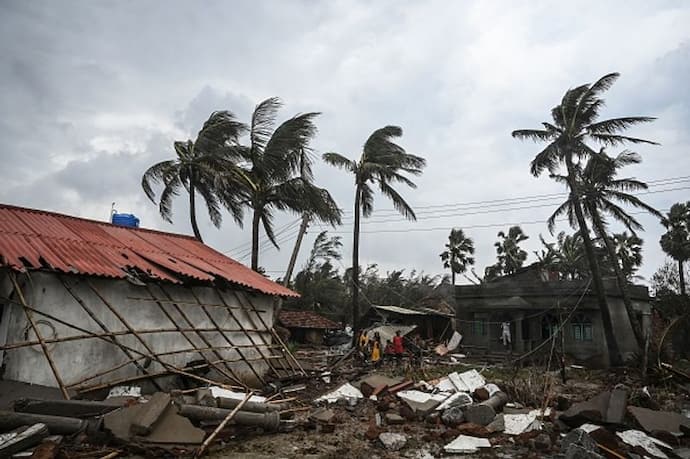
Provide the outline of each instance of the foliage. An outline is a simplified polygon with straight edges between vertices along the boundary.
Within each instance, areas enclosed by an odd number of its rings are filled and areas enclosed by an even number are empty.
[[[411,207],[392,185],[401,183],[411,188],[416,188],[415,183],[410,180],[406,174],[420,175],[427,162],[424,158],[410,154],[391,139],[402,136],[402,129],[397,126],[387,126],[373,132],[365,143],[359,161],[351,160],[337,153],[325,153],[322,158],[328,163],[354,174],[355,188],[352,272],[352,302],[353,328],[356,336],[359,329],[359,252],[360,216],[369,217],[373,213],[374,195],[374,186],[378,186],[380,192],[391,200],[395,209],[407,219],[416,220],[415,214]]]
[[[683,203],[677,203],[672,206],[668,214],[662,219],[662,223],[668,231],[661,236],[660,243],[662,250],[666,253],[678,263],[679,285],[680,293],[684,295],[686,293],[685,280],[685,263],[690,257],[690,201]]]
[[[246,129],[245,125],[237,121],[232,113],[227,111],[220,111],[212,113],[199,132],[195,141],[174,141],[175,159],[160,162],[148,168],[142,176],[142,187],[146,195],[152,202],[157,203],[153,185],[163,184],[163,188],[158,203],[160,215],[168,222],[172,222],[172,199],[179,195],[182,187],[188,192],[190,201],[190,219],[195,236],[198,240],[202,240],[196,219],[195,197],[197,192],[202,196],[213,224],[219,228],[222,221],[221,206],[225,206],[238,224],[242,224],[243,213],[241,207],[233,196],[224,195],[220,190],[219,184],[228,178],[236,177],[237,169],[233,160],[237,153],[237,139]]]
[[[328,191],[313,184],[312,161],[309,143],[318,131],[313,120],[320,114],[315,112],[297,115],[287,120],[274,129],[278,110],[282,105],[281,101],[274,97],[265,100],[255,107],[248,132],[250,144],[239,149],[241,173],[230,178],[224,186],[224,195],[227,199],[237,201],[252,211],[252,252],[251,263],[252,269],[257,269],[259,249],[259,227],[262,226],[266,235],[271,243],[278,248],[273,228],[274,211],[290,211],[301,215],[307,213],[320,220],[333,225],[340,224],[342,213]]]
[[[445,244],[446,250],[439,255],[443,263],[443,267],[451,270],[451,284],[455,286],[455,275],[465,273],[469,266],[473,265],[475,260],[472,256],[475,251],[473,240],[465,235],[462,229],[452,229],[449,236],[449,241]]]
[[[667,260],[654,274],[651,279],[651,289],[654,296],[653,306],[660,312],[662,316],[668,318],[677,316],[686,313],[690,307],[690,299],[685,295],[681,294],[679,268],[678,264]],[[686,266],[685,276],[690,275],[689,271]]]
[[[616,233],[612,235],[612,240],[615,252],[616,261],[619,262],[622,271],[627,280],[631,280],[635,273],[641,265],[643,260],[642,253],[642,248],[643,240],[634,234],[629,235],[626,231],[622,233]],[[610,259],[608,263],[613,263]]]
[[[509,275],[515,273],[518,269],[522,267],[527,257],[527,252],[518,245],[529,238],[518,225],[509,228],[508,232],[499,231],[497,235],[501,240],[497,241],[494,245],[497,253],[497,263],[486,268],[485,273],[485,278],[489,280],[502,275]]]

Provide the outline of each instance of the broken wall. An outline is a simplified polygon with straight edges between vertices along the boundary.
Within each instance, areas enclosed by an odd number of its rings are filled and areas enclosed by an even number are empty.
[[[145,354],[147,345],[163,362],[179,367],[203,357],[209,361],[228,360],[230,369],[222,365],[217,366],[236,375],[249,384],[257,386],[259,376],[268,370],[267,357],[271,350],[256,347],[256,343],[272,343],[272,334],[265,328],[273,326],[274,314],[272,297],[233,290],[220,290],[209,287],[191,287],[166,285],[162,289],[157,285],[139,286],[123,280],[62,276],[74,293],[91,310],[98,321],[91,317],[63,285],[58,276],[50,273],[34,272],[19,278],[27,303],[32,307],[83,329],[78,330],[34,313],[40,333],[46,339],[63,339],[86,334],[83,332],[104,333],[98,322],[102,323],[119,343]],[[83,381],[88,377],[105,372],[129,360],[119,347],[104,339],[91,338],[48,343],[48,348],[65,385],[74,388],[122,379],[142,374],[142,370],[130,363],[104,375]],[[39,345],[6,350],[3,362],[5,366],[4,379],[14,380],[56,387],[57,382]],[[37,339],[20,304],[6,304],[1,324],[7,327],[6,343],[14,343]],[[144,359],[138,361],[151,373],[165,371],[165,366],[154,358],[151,362]],[[128,331],[127,327],[100,299],[96,291],[119,313],[129,326],[140,333],[141,341]],[[215,329],[214,321],[222,331],[179,332],[175,329]],[[218,347],[197,352],[177,352],[193,348],[190,341],[198,348]],[[207,376],[226,380],[212,369]],[[249,308],[246,300],[250,300],[256,310]],[[206,305],[207,315],[197,301]],[[160,303],[149,300],[154,294]],[[153,333],[145,333],[154,330],[166,330]]]

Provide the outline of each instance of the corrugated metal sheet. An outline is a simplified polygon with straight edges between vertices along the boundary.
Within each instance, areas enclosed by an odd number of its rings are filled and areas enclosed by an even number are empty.
[[[270,280],[196,240],[192,237],[150,230],[120,227],[104,222],[90,220],[49,212],[0,204],[0,264],[17,271],[36,269],[52,269],[63,272],[124,279],[131,272],[144,273],[150,278],[178,283],[183,283],[189,279],[205,282],[212,282],[219,278],[242,287],[270,295],[290,297],[297,297],[296,293]]]

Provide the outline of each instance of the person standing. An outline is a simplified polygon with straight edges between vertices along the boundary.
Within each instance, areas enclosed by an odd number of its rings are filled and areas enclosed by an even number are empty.
[[[378,367],[380,362],[381,356],[380,342],[378,340],[374,340],[372,346],[370,359],[373,364]]]
[[[502,322],[501,327],[501,337],[504,347],[508,347],[511,345],[511,341],[510,322],[504,321],[506,322]]]
[[[403,337],[401,336],[401,332],[402,331],[398,330],[393,338],[393,347],[396,359],[399,361],[401,360],[404,352]]]

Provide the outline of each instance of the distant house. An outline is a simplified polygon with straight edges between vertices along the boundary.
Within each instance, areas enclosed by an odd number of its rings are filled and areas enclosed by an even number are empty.
[[[335,322],[316,313],[311,311],[285,310],[281,310],[279,314],[279,321],[282,326],[289,330],[290,334],[290,340],[301,343],[322,344],[324,333],[330,330],[338,330],[343,328]]]
[[[126,227],[49,212],[0,204],[0,361],[5,379],[62,388],[65,394],[83,393],[118,384],[130,383],[167,386],[184,377],[197,383],[226,382],[261,387],[267,377],[286,376],[286,369],[297,368],[273,330],[275,297],[298,297],[296,293],[275,283],[191,237],[151,230]]]
[[[453,321],[454,315],[442,312],[429,308],[410,309],[397,306],[389,306],[371,305],[361,319],[362,326],[366,327],[381,324],[415,325],[417,328],[412,334],[418,333],[422,339],[431,339],[438,341],[449,338],[452,333],[454,328]]]
[[[521,354],[534,349],[547,339],[557,330],[561,319],[565,321],[564,332],[565,352],[577,361],[595,366],[605,366],[609,361],[599,306],[591,286],[587,280],[554,280],[552,275],[543,271],[535,264],[525,268],[513,275],[504,276],[483,284],[456,286],[457,329],[464,336],[463,345],[493,352],[505,350],[501,338],[501,324],[507,321],[510,325],[513,354]],[[639,351],[623,301],[615,280],[605,280],[606,296],[618,345],[624,359]],[[651,310],[648,291],[645,286],[633,285],[628,287],[634,308],[644,326],[649,328]]]

